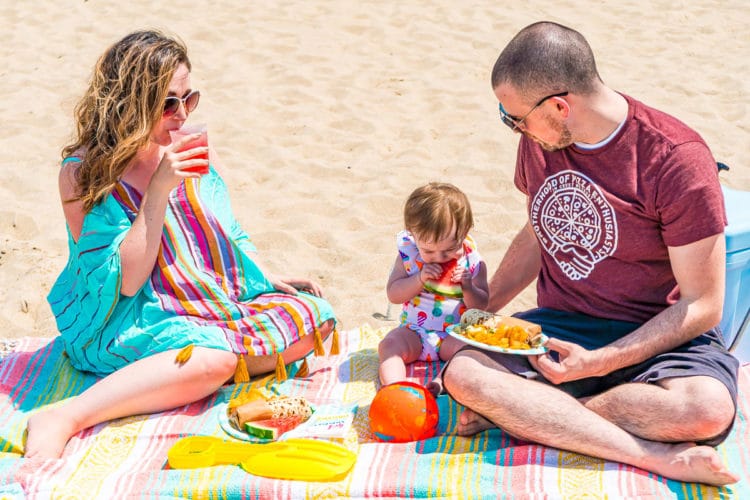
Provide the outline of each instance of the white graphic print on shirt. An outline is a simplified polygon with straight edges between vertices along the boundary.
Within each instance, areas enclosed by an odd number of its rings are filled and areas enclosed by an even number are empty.
[[[617,247],[617,222],[615,212],[598,187],[587,176],[571,170],[566,170],[547,178],[534,196],[530,213],[530,220],[541,245],[553,258],[569,279],[578,280],[587,278],[597,263],[612,255]]]

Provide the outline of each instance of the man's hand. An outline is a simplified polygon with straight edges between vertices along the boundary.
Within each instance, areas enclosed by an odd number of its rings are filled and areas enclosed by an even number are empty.
[[[556,351],[559,355],[559,362],[554,361],[549,352],[538,356],[531,356],[529,360],[535,370],[555,385],[570,381],[596,376],[604,375],[598,365],[595,351],[590,351],[576,344],[551,337],[544,345],[551,351]]]

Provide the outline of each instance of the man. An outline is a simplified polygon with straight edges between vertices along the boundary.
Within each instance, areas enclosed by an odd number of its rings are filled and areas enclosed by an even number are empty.
[[[726,217],[714,159],[701,137],[681,122],[605,86],[598,74],[591,48],[580,33],[552,22],[532,23],[517,34],[499,56],[491,76],[503,123],[520,134],[515,177],[516,186],[527,195],[529,220],[514,239],[490,282],[490,310],[498,311],[537,277],[538,308],[517,316],[540,324],[547,335],[549,352],[539,356],[508,355],[466,347],[444,369],[443,384],[452,397],[467,408],[461,416],[457,431],[466,436],[496,425],[517,438],[635,466],[676,480],[721,485],[736,482],[739,478],[725,467],[713,446],[723,441],[735,418],[738,362],[725,350],[718,326],[723,304]]]

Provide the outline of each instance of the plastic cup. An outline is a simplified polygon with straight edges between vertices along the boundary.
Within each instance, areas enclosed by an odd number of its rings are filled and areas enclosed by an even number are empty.
[[[190,125],[183,125],[183,127],[177,130],[170,131],[170,135],[173,143],[185,136],[200,133],[201,135],[196,139],[188,142],[180,148],[177,152],[181,152],[200,147],[208,147],[207,124],[192,124]],[[194,172],[203,175],[209,172],[209,165],[199,166],[184,168],[183,170],[187,172]],[[202,159],[210,161],[210,157],[208,152],[200,152],[185,159]]]

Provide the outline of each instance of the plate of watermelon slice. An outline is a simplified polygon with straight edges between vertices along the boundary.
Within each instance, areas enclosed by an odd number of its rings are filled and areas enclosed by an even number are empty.
[[[260,420],[246,423],[244,430],[238,428],[230,421],[226,402],[218,407],[218,419],[222,430],[234,438],[239,440],[260,443],[265,443],[278,440],[284,433],[295,428],[307,420],[307,418],[297,415]]]

